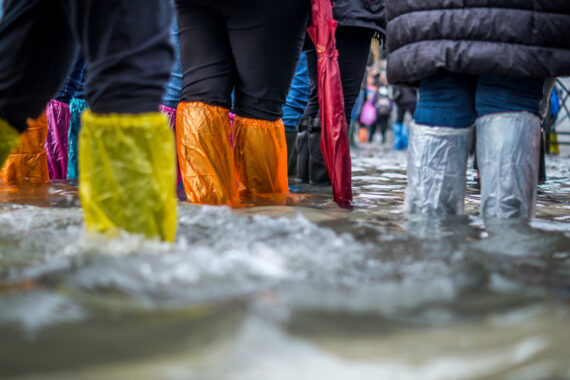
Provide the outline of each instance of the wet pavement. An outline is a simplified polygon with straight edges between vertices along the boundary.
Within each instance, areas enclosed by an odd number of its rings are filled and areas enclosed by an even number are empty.
[[[292,193],[287,199],[250,199],[256,206],[237,209],[179,204],[179,232],[174,246],[126,235],[111,241],[84,235],[76,189],[66,183],[20,188],[0,186],[0,377],[34,379],[333,379],[570,379],[570,157],[548,157],[547,166],[548,181],[540,185],[536,219],[530,222],[482,221],[478,215],[479,195],[474,171],[469,171],[466,216],[438,220],[404,216],[405,153],[391,151],[388,147],[368,146],[353,156],[354,211],[339,210],[330,199],[330,189],[290,182]]]

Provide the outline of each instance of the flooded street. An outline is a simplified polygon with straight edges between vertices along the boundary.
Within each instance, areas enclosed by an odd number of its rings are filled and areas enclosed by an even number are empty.
[[[540,185],[536,218],[530,223],[506,221],[484,223],[479,216],[479,194],[474,171],[469,171],[466,216],[438,220],[404,216],[405,153],[377,146],[353,152],[354,211],[337,209],[328,190],[290,182],[292,194],[278,206],[267,205],[275,200],[251,200],[259,206],[236,209],[179,204],[178,237],[173,247],[127,235],[110,241],[85,236],[76,188],[64,183],[21,189],[0,186],[0,377],[30,379],[276,379],[570,379],[570,157],[548,157],[546,183]]]

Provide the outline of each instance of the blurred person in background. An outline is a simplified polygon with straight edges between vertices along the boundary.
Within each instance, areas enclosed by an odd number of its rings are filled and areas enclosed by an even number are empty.
[[[374,141],[374,136],[377,130],[379,131],[382,145],[386,139],[386,133],[393,107],[389,94],[388,87],[380,85],[380,81],[378,81],[378,90],[374,93],[372,101],[374,105],[377,117],[375,121],[369,128],[369,141],[370,143]]]
[[[394,137],[393,146],[395,150],[402,150],[407,148],[408,144],[408,134],[409,126],[405,122],[406,115],[410,115],[412,118],[415,111],[417,102],[417,90],[414,88],[406,86],[396,86],[398,85],[392,87],[393,91],[393,98],[396,105],[396,119],[392,126],[393,134]]]

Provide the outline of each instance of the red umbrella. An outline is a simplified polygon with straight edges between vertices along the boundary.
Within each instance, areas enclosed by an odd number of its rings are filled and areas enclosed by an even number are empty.
[[[312,23],[308,31],[316,49],[318,61],[317,69],[318,75],[318,94],[319,100],[322,132],[320,145],[325,163],[331,180],[334,200],[341,207],[350,208],[352,200],[351,173],[351,162],[349,149],[347,127],[342,86],[338,61],[338,52],[336,48],[335,34],[338,22],[333,19],[331,0],[312,0]]]

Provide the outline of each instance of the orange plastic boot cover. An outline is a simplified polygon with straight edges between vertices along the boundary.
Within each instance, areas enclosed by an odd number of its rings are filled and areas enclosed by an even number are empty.
[[[240,181],[244,187],[247,194],[288,193],[287,160],[287,152],[284,126],[282,120],[273,122],[236,116],[234,123],[234,157]]]
[[[191,102],[178,104],[176,119],[176,135],[177,151],[184,189],[189,200],[194,203],[217,205],[235,205],[239,204],[238,185],[230,139],[231,127],[228,114],[229,110],[221,107],[208,105],[201,102]]]
[[[45,112],[36,119],[27,119],[28,128],[22,135],[18,146],[9,156],[2,168],[0,175],[3,183],[12,185],[25,182],[32,183],[49,183],[49,175],[47,159],[47,154],[45,148],[45,144],[47,136],[48,124]]]

